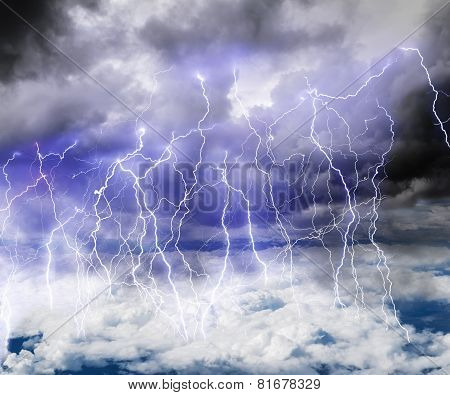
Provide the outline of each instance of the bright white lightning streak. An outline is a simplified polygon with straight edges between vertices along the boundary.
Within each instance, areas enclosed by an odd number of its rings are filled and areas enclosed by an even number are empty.
[[[415,48],[401,48],[402,50],[407,51],[411,51],[416,52],[420,59],[420,64],[425,72],[429,86],[431,87],[434,93],[433,108],[433,112],[436,119],[437,120],[441,130],[445,137],[445,142],[450,149],[450,144],[447,131],[444,127],[444,124],[437,113],[436,108],[436,104],[439,96],[439,92],[434,86],[431,79],[429,72],[427,68],[424,64],[424,59],[419,49]]]
[[[228,152],[225,152],[224,164],[224,168],[222,170],[222,180],[226,187],[226,192],[222,211],[221,220],[221,224],[226,240],[225,254],[223,259],[223,263],[218,280],[212,291],[210,300],[204,312],[202,317],[201,328],[203,336],[206,337],[204,322],[209,312],[215,301],[216,294],[222,283],[229,264],[230,249],[231,245],[230,236],[225,220],[229,204],[230,204],[230,199],[232,187],[229,184],[227,178],[227,166],[226,162],[228,157]]]
[[[333,104],[357,98],[373,82],[382,78],[391,65],[400,60],[396,59],[376,74],[369,77],[354,93],[338,96],[325,95],[309,85],[305,97],[270,123],[251,115],[239,95],[237,74],[234,68],[233,98],[239,105],[249,132],[241,146],[241,153],[235,157],[231,167],[227,162],[231,154],[225,152],[223,163],[215,168],[221,179],[204,185],[199,177],[209,134],[215,126],[206,127],[205,123],[211,116],[211,103],[207,93],[206,78],[197,73],[201,95],[206,107],[194,128],[176,137],[173,131],[170,142],[155,159],[146,155],[146,129],[139,127],[139,120],[150,109],[157,86],[157,76],[170,70],[165,70],[154,75],[154,86],[147,105],[135,121],[136,147],[109,164],[101,181],[92,194],[90,187],[83,197],[83,203],[75,208],[72,215],[63,216],[58,204],[54,182],[54,174],[70,152],[76,148],[77,143],[70,145],[61,153],[42,154],[37,143],[35,165],[39,171],[33,182],[14,193],[9,170],[19,156],[16,152],[1,168],[5,183],[4,204],[0,209],[2,217],[0,238],[3,248],[8,252],[12,268],[3,289],[0,314],[9,335],[10,327],[11,304],[7,297],[19,265],[17,246],[14,251],[6,245],[5,235],[8,230],[16,203],[28,199],[28,194],[34,191],[37,198],[47,197],[50,203],[51,219],[55,224],[36,253],[46,251],[46,277],[50,306],[54,303],[50,277],[54,262],[53,249],[57,234],[61,234],[66,246],[73,254],[77,263],[78,289],[78,307],[82,305],[83,281],[93,270],[109,288],[110,297],[112,285],[117,283],[136,287],[145,298],[150,298],[157,312],[172,321],[180,334],[186,341],[197,334],[197,327],[206,336],[206,321],[225,282],[227,271],[232,269],[232,236],[227,218],[231,215],[231,196],[239,196],[246,214],[247,235],[252,256],[256,260],[267,285],[271,264],[278,263],[288,270],[291,286],[294,293],[295,247],[302,241],[318,240],[327,253],[333,271],[335,299],[338,305],[345,306],[340,294],[341,273],[348,259],[355,286],[355,305],[359,310],[358,299],[364,307],[364,293],[358,278],[355,253],[356,235],[362,221],[360,207],[370,206],[369,240],[377,255],[377,266],[383,285],[382,309],[387,323],[386,301],[392,306],[394,318],[400,327],[407,331],[400,323],[391,291],[392,283],[386,256],[376,240],[378,209],[382,199],[380,185],[384,178],[380,177],[394,143],[394,122],[387,109],[376,100],[378,114],[365,120],[365,130],[351,138],[350,124]],[[224,193],[221,211],[220,229],[203,244],[223,234],[225,241],[225,254],[216,279],[212,280],[212,274],[197,269],[181,246],[182,231],[191,212],[190,204],[204,187],[224,188]],[[274,259],[266,261],[258,250],[256,232],[249,191],[233,184],[227,177],[231,169],[241,161],[252,137],[258,141],[254,150],[253,163],[265,180],[263,191],[266,207],[274,212],[274,230],[281,238],[283,244]],[[311,228],[300,229],[278,208],[275,196],[272,169],[296,158],[301,158],[301,170],[295,181],[302,180],[300,194],[290,198],[288,203],[301,197],[311,180],[312,211]],[[302,136],[313,145],[309,153],[297,152],[278,161],[273,151],[274,128],[310,102],[313,113],[308,136]],[[361,178],[357,167],[360,155],[353,146],[370,131],[369,124],[381,118],[388,120],[390,140],[387,149],[379,156],[379,161],[370,168],[365,178]],[[183,189],[182,199],[177,203],[164,196],[160,197],[155,206],[151,208],[141,184],[154,170],[169,162],[180,177]],[[175,165],[179,162],[174,145],[195,135],[201,140],[193,173],[194,181],[189,187],[183,174]],[[336,119],[345,127],[346,147],[353,160],[354,185],[349,185],[343,170],[336,162],[336,154],[342,154],[341,148],[334,144],[330,119]],[[189,326],[186,302],[177,286],[176,269],[168,249],[170,243],[174,243],[174,250],[188,274],[190,290],[193,296],[195,309],[193,331]],[[132,185],[137,212],[128,232],[113,207],[120,200],[129,180]],[[318,211],[316,190],[323,168],[327,171],[328,210],[332,219],[328,224],[318,225],[316,221]],[[118,226],[119,250],[108,259],[102,256],[99,246],[100,235],[111,221]],[[176,321],[164,308],[167,292],[158,286],[159,279],[152,272],[158,258],[166,268],[166,279],[176,305]],[[403,48],[402,51],[416,53],[433,94],[433,113],[449,147],[448,134],[435,108],[440,93],[433,84],[420,51],[414,48]],[[163,229],[157,210],[167,202],[174,211],[170,219],[170,237],[165,240],[159,235]],[[335,175],[344,191],[345,202],[340,213],[335,210],[330,184]],[[338,261],[334,262],[332,250],[323,239],[335,229],[339,234],[342,244]],[[93,167],[72,174],[72,180],[100,175],[103,168],[103,160],[87,163]],[[318,129],[319,103],[327,115],[327,132],[330,138],[330,144],[322,144]],[[358,188],[363,181],[370,181],[373,195],[368,201],[358,202],[357,197]],[[213,284],[208,297],[198,294],[195,280],[203,277]],[[129,261],[130,281],[117,279],[118,270]],[[149,165],[144,174],[137,174],[131,164],[138,159]],[[313,168],[313,155],[321,155],[316,173],[310,177],[305,169]],[[264,168],[259,158],[263,155],[270,159],[269,169]],[[71,235],[68,227],[78,220],[79,224],[75,235]],[[146,251],[146,240],[152,240],[152,252]],[[305,236],[294,238],[293,232],[308,232]],[[87,225],[93,220],[95,225],[86,233]],[[46,193],[38,195],[37,191],[42,185]],[[146,278],[141,278],[144,268],[147,272]],[[118,191],[114,189],[121,181],[121,186]],[[151,190],[156,193],[154,184]]]
[[[356,297],[360,292],[363,296],[362,289],[359,285],[354,260],[354,234],[360,220],[356,202],[355,193],[359,183],[359,175],[356,166],[359,157],[352,149],[349,134],[350,127],[343,117],[339,114],[335,108],[329,106],[327,102],[320,98],[331,99],[335,101],[343,101],[357,97],[362,90],[368,87],[370,82],[375,79],[381,78],[392,63],[384,66],[381,72],[368,78],[355,93],[342,96],[334,96],[318,93],[316,89],[310,89],[309,93],[313,102],[314,116],[311,125],[311,139],[327,159],[331,168],[338,174],[346,193],[347,198],[346,205],[347,209],[351,214],[351,219],[348,223],[343,238],[344,245],[340,262],[335,272],[335,288],[337,301],[342,305],[339,295],[339,273],[344,264],[346,252],[350,247],[350,259],[356,285]],[[333,163],[332,147],[324,147],[320,142],[314,127],[318,111],[315,102],[320,99],[322,106],[336,115],[345,125],[347,130],[348,144],[349,151],[355,156],[355,165],[356,185],[353,189],[349,188],[340,169],[336,168]],[[401,324],[398,318],[395,304],[391,294],[392,282],[390,278],[390,272],[385,254],[374,238],[377,229],[376,224],[378,217],[377,209],[381,201],[380,186],[382,180],[376,184],[375,180],[379,173],[380,169],[384,169],[387,154],[391,151],[394,141],[394,122],[385,107],[381,106],[377,99],[377,107],[384,112],[385,117],[390,121],[390,129],[391,138],[389,147],[381,156],[381,160],[376,166],[375,171],[371,180],[375,194],[373,201],[371,223],[369,231],[369,237],[372,244],[376,249],[378,257],[377,267],[381,275],[385,292],[382,303],[382,308],[387,323],[388,318],[385,308],[385,299],[388,298],[393,308],[393,312],[396,322],[406,333],[409,341],[409,333]],[[420,59],[420,64],[425,72],[428,83],[434,92],[433,111],[435,117],[449,147],[448,135],[436,110],[436,104],[439,93],[432,83],[428,70],[424,64],[424,59],[419,50],[414,48],[401,48],[405,51],[413,51],[417,53]],[[356,226],[349,230],[357,218]],[[366,120],[366,130],[360,136],[367,132],[367,122],[371,120]],[[387,274],[383,273],[381,266],[386,270]],[[350,234],[350,246],[347,241]]]

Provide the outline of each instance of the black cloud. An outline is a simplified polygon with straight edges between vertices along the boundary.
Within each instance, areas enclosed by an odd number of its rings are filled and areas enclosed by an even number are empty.
[[[28,25],[3,4],[0,4],[0,81],[5,83],[15,79],[34,77],[38,72],[35,62],[39,58],[48,58],[52,52],[44,40],[37,35]],[[72,6],[79,5],[93,9],[97,8],[97,2],[93,0],[79,0],[75,2],[52,0],[4,0],[6,4],[24,19],[48,38],[53,39],[57,36],[66,34],[70,28],[70,21],[66,12],[68,4]]]
[[[428,85],[410,92],[398,103],[397,120],[397,135],[396,140],[389,163],[386,168],[388,179],[385,190],[388,195],[395,196],[404,193],[405,199],[400,199],[400,204],[413,204],[420,199],[440,199],[450,197],[450,150],[445,141],[445,137],[433,112],[432,104],[434,99],[434,94]],[[450,16],[449,8],[431,21],[427,28],[421,48],[425,61],[426,66],[429,70],[435,88],[440,91],[439,98],[436,104],[437,112],[444,123],[450,116],[450,73],[447,65],[450,60],[450,26],[447,21]],[[449,133],[450,122],[443,125]]]
[[[438,126],[433,126],[437,121],[432,111],[430,102],[431,98],[429,91],[414,92],[402,101],[398,128],[397,139],[391,156],[391,160],[386,169],[389,180],[387,192],[394,195],[398,194],[411,187],[414,180],[422,180],[425,186],[411,196],[412,201],[422,198],[438,198],[450,196],[450,153],[444,139],[444,135]]]

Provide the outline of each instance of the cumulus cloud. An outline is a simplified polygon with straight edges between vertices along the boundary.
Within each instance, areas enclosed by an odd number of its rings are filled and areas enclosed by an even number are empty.
[[[169,312],[172,318],[155,310],[149,302],[140,298],[134,289],[114,287],[112,297],[102,297],[91,305],[88,311],[43,342],[40,337],[35,337],[23,351],[6,354],[3,365],[4,373],[50,374],[57,372],[76,372],[84,369],[114,367],[118,372],[195,374],[202,373],[263,373],[298,374],[337,373],[378,374],[438,372],[449,368],[448,335],[427,330],[418,331],[412,326],[404,323],[411,337],[412,345],[407,344],[405,331],[389,316],[391,328],[387,329],[381,309],[381,288],[366,289],[369,309],[358,309],[353,303],[344,309],[334,307],[333,281],[321,279],[315,266],[304,259],[302,266],[297,267],[294,286],[283,276],[280,268],[274,268],[269,285],[249,276],[235,275],[220,292],[205,322],[205,337],[195,330],[197,315],[186,312],[185,318],[192,337],[187,342],[180,336],[176,311]],[[54,286],[58,302],[52,313],[48,310],[46,289],[35,278],[22,281],[10,302],[30,307],[13,313],[13,336],[34,336],[39,330],[45,339],[76,307],[72,294],[68,289],[76,286],[76,279],[68,276],[55,281]],[[448,254],[448,249],[429,250],[429,257],[436,256],[434,260],[412,254],[404,257],[403,261],[393,258],[391,262],[396,300],[412,298],[433,298],[450,299],[446,287],[436,287],[433,294],[413,282],[409,283],[407,291],[395,273],[399,270],[409,271],[409,275],[418,276],[417,267],[440,265]],[[357,267],[364,278],[374,268],[368,263]],[[387,254],[402,253],[402,245],[387,250]],[[440,280],[424,269],[423,275],[434,281]],[[93,289],[101,289],[101,282],[92,282]],[[307,253],[314,257],[314,249],[308,249]],[[180,292],[187,286],[179,282]]]

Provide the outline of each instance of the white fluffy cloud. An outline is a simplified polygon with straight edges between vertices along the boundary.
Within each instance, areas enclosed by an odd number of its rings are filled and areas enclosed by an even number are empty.
[[[22,350],[19,355],[12,353],[6,356],[3,366],[6,373],[53,373],[57,370],[76,371],[86,366],[99,367],[113,364],[122,370],[144,373],[178,372],[183,373],[315,373],[319,372],[340,373],[420,373],[424,371],[437,372],[450,366],[450,334],[419,332],[407,325],[413,345],[407,345],[404,332],[390,316],[389,321],[393,327],[387,331],[379,303],[379,294],[368,291],[369,309],[357,311],[354,305],[345,309],[335,308],[332,285],[320,278],[316,267],[304,260],[296,269],[294,285],[274,272],[269,283],[237,275],[218,294],[205,322],[205,338],[201,334],[191,310],[187,306],[185,317],[191,338],[186,342],[176,330],[174,325],[148,303],[138,296],[136,290],[121,287],[115,288],[111,297],[103,296],[91,305],[82,324],[85,333],[79,334],[73,321],[49,338],[48,342],[37,342],[33,352]],[[12,315],[13,335],[31,335],[41,332],[46,337],[73,312],[74,304],[67,291],[76,282],[69,275],[53,284],[57,302],[53,312],[48,311],[45,286],[34,278],[21,283],[21,292],[14,293],[17,305],[29,307]],[[423,289],[413,283],[407,292],[398,291],[404,284],[397,284],[394,277],[394,289],[399,298],[424,297]],[[439,261],[448,253],[448,248],[429,252]],[[433,297],[449,298],[447,292],[437,287]],[[412,269],[425,263],[420,255],[411,264]],[[401,261],[392,260],[393,272],[403,265]],[[431,357],[420,356],[415,346]],[[363,276],[368,268],[363,264],[360,268]],[[168,316],[177,316],[174,309]],[[433,278],[428,271],[424,276]],[[312,249],[307,254],[315,256]],[[101,283],[94,285],[101,289]]]

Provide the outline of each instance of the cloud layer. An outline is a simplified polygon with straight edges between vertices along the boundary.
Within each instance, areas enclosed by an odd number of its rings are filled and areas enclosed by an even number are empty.
[[[120,372],[157,373],[435,373],[448,371],[450,363],[448,324],[432,327],[437,315],[426,311],[415,314],[410,306],[440,305],[449,301],[448,243],[450,154],[432,107],[434,103],[446,128],[449,115],[449,7],[404,44],[419,47],[439,95],[437,103],[417,54],[395,51],[355,84],[350,83],[443,3],[439,1],[384,1],[380,2],[287,0],[277,1],[115,1],[42,1],[6,2],[91,75],[90,79],[0,4],[0,162],[2,166],[0,210],[2,225],[0,256],[14,258],[0,262],[3,281],[2,317],[9,316],[10,328],[2,321],[0,336],[26,337],[24,349],[2,354],[4,373],[66,373],[110,366]],[[71,226],[68,213],[72,208],[83,229],[95,229],[94,210],[81,213],[80,207],[91,207],[113,162],[145,141],[145,156],[162,156],[168,139],[200,129],[200,124],[214,136],[205,142],[204,160],[215,165],[240,155],[250,163],[260,135],[248,132],[255,125],[265,132],[271,123],[274,161],[282,161],[299,151],[310,160],[302,185],[308,189],[300,210],[291,215],[293,235],[274,234],[265,222],[277,222],[273,213],[261,210],[266,221],[255,220],[254,232],[261,255],[267,256],[275,268],[268,286],[252,276],[258,263],[249,254],[247,214],[232,205],[226,219],[230,225],[232,258],[240,263],[225,272],[226,284],[209,307],[193,308],[193,288],[202,289],[202,297],[215,295],[214,281],[207,281],[200,275],[195,286],[187,280],[179,255],[174,265],[174,277],[187,297],[182,303],[168,287],[165,264],[159,257],[153,267],[164,292],[155,291],[150,281],[143,300],[125,285],[91,306],[89,311],[47,342],[40,341],[103,286],[105,272],[90,264],[82,280],[90,292],[82,294],[72,257],[62,245],[68,234],[88,250],[93,241]],[[337,232],[325,236],[327,249],[317,248],[320,237],[297,239],[291,268],[280,246],[331,222],[332,209],[341,210],[347,199],[337,177],[329,176],[330,167],[310,141],[313,95],[347,95],[388,64],[392,67],[358,96],[335,106],[350,124],[325,112],[317,118],[317,139],[329,148],[350,186],[362,174],[357,196],[362,220],[358,229],[355,262],[344,261],[341,280],[348,289],[365,290],[368,311],[344,290],[341,298],[349,307],[337,310],[329,256],[338,257],[337,244],[346,242],[349,235]],[[205,215],[200,214],[183,231],[183,252],[195,256],[198,272],[207,267],[217,281],[225,247],[221,210]],[[139,211],[132,198],[132,182],[122,174],[111,178],[111,201],[100,201],[101,216],[111,210],[121,215],[106,217],[98,247],[116,273],[124,262],[113,257],[119,223],[121,235],[133,230],[132,217]],[[370,177],[390,143],[390,119],[396,138],[387,159],[386,178],[378,197],[381,206],[376,237],[388,257],[393,298],[400,303],[399,317],[423,355],[405,341],[405,335],[387,301],[388,320],[397,330],[386,331],[381,307],[388,269],[377,267],[377,252],[367,243],[374,217],[369,209],[373,190]],[[203,140],[194,133],[191,138],[180,139],[168,164],[173,168],[181,152],[195,163]],[[17,203],[13,215],[8,208],[11,196],[40,174],[52,180],[49,189],[36,188]],[[49,271],[43,255],[47,238],[59,217],[70,226],[55,236],[54,252],[57,262]],[[60,151],[77,141],[57,171],[58,155],[50,154],[42,167],[36,159],[37,142],[44,152]],[[186,303],[189,341],[184,342],[176,304]],[[51,273],[57,307],[53,313],[48,310],[48,278]],[[160,239],[168,234],[171,223],[161,214]],[[328,272],[328,276],[301,255],[305,250]],[[163,299],[169,308],[162,311],[150,296]],[[59,211],[51,216],[53,185]],[[139,141],[136,133],[145,123],[149,132]],[[355,289],[353,263],[357,265],[360,284]],[[260,179],[252,178],[252,188],[263,190]],[[136,276],[152,277],[142,267]],[[223,207],[224,188],[216,199]],[[167,255],[174,256],[175,245],[170,245]],[[352,148],[361,156],[353,163]],[[134,262],[135,250],[124,257]],[[125,165],[135,168],[140,164],[132,160]],[[128,275],[122,285],[133,283]],[[349,220],[344,212],[342,226]],[[14,167],[7,161],[14,155]],[[197,322],[203,316],[205,328]]]
[[[435,330],[430,320],[420,332],[406,322],[415,320],[399,311],[413,343],[408,344],[405,331],[390,317],[388,322],[393,326],[387,328],[381,308],[381,297],[376,286],[372,288],[376,275],[370,262],[359,266],[361,277],[367,279],[366,296],[367,309],[357,309],[355,305],[343,309],[334,307],[332,281],[303,257],[296,271],[296,281],[293,287],[276,267],[269,285],[248,276],[236,276],[222,290],[209,316],[204,338],[200,333],[186,343],[167,315],[162,315],[130,289],[114,287],[112,297],[103,296],[71,322],[56,333],[50,335],[74,309],[74,293],[66,291],[76,285],[76,279],[69,275],[53,283],[58,302],[53,312],[48,310],[46,290],[36,281],[36,277],[21,280],[21,287],[16,288],[12,303],[29,307],[21,310],[13,310],[13,337],[24,336],[30,339],[23,349],[7,355],[3,367],[5,373],[48,374],[59,372],[78,372],[92,369],[115,369],[119,372],[150,373],[221,374],[226,373],[315,374],[319,373],[354,374],[406,374],[435,373],[447,370],[450,364],[449,335]],[[383,246],[392,259],[394,293],[396,301],[419,300],[450,300],[448,277],[439,276],[439,269],[446,269],[449,248],[432,248],[405,252],[403,246]],[[306,253],[316,259],[321,255],[320,249],[307,249]],[[101,289],[104,285],[92,282],[93,288]],[[195,320],[195,315],[186,314],[187,320]],[[40,339],[49,337],[45,343]]]

